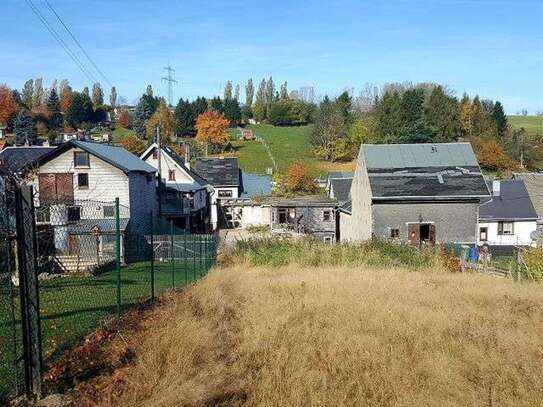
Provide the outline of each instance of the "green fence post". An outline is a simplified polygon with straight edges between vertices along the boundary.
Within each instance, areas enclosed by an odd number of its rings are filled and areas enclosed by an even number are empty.
[[[174,221],[170,220],[170,228],[171,244],[170,259],[171,263],[172,283],[172,288],[175,288],[175,282],[174,275],[175,277],[174,252],[174,237],[173,233],[174,229],[173,228],[173,222]]]
[[[192,280],[195,281],[196,279],[196,256],[195,241],[194,236],[196,235],[191,235],[192,237],[192,254],[193,272],[193,276]]]
[[[151,209],[150,216],[150,234],[151,256],[150,260],[151,278],[151,300],[154,301],[155,297],[155,281],[154,258],[154,233],[153,216],[153,212]]]
[[[121,245],[120,222],[120,211],[119,198],[115,198],[116,218],[116,258],[117,290],[117,312],[119,318],[121,314]]]

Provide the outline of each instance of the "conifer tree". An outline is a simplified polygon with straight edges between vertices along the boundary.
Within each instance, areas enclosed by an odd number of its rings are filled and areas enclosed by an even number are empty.
[[[26,142],[30,145],[36,145],[38,137],[35,123],[29,110],[28,109],[24,109],[19,112],[14,121],[14,127],[15,141],[16,145],[24,145]]]

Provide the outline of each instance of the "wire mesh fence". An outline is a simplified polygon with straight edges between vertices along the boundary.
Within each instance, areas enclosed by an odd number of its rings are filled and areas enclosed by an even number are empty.
[[[145,213],[133,211],[117,202],[79,201],[75,200],[50,202],[35,200],[33,214],[25,214],[24,222],[32,224],[35,235],[35,269],[38,276],[40,338],[41,354],[46,365],[80,341],[105,321],[118,317],[125,310],[154,298],[166,291],[184,286],[203,276],[215,263],[216,243],[214,235],[192,235],[176,227],[174,222],[158,218],[152,211]],[[15,335],[20,335],[21,314],[18,308],[18,283],[16,275],[5,262],[7,245],[0,243],[0,359],[0,397],[18,394],[21,390],[18,384],[20,373],[15,362],[22,359]],[[7,233],[0,229],[0,234],[3,238]]]

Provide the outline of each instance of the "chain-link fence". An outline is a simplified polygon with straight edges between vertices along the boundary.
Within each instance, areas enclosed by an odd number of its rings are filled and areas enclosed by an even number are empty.
[[[18,219],[22,219],[26,230],[35,234],[35,272],[38,276],[39,319],[38,338],[45,367],[65,351],[76,344],[105,321],[119,316],[126,309],[154,298],[162,292],[183,286],[203,276],[214,264],[216,253],[216,241],[214,235],[191,235],[175,226],[175,222],[159,218],[151,211],[143,215],[117,202],[80,201],[76,200],[47,202],[33,198],[33,211]],[[0,379],[0,394],[16,394],[18,389],[15,360],[21,359],[17,351],[14,333],[21,331],[13,317],[20,319],[20,313],[16,308],[17,297],[12,290],[20,283],[3,260],[1,267],[0,294],[0,339],[3,351],[9,342],[12,350],[8,354],[0,353],[0,377],[10,379]],[[5,243],[0,249],[2,255],[7,250]]]
[[[19,394],[22,389],[23,370],[22,357],[22,339],[20,319],[20,305],[18,289],[14,283],[15,258],[14,243],[15,239],[14,204],[13,192],[5,179],[0,178],[0,405],[8,398]]]

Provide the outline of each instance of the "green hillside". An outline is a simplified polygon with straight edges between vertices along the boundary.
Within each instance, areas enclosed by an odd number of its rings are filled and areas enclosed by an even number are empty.
[[[508,116],[508,120],[511,125],[514,129],[524,128],[529,135],[539,135],[543,136],[543,116]]]

